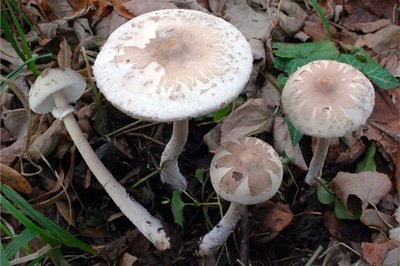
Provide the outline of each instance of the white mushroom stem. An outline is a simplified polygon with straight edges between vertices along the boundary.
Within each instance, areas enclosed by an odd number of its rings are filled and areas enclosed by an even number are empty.
[[[118,183],[97,156],[83,134],[71,112],[70,112],[60,119],[62,119],[68,132],[89,168],[102,186],[122,212],[137,228],[142,234],[160,250],[165,250],[171,247],[170,239],[167,235],[160,221],[154,217],[139,203],[129,196],[124,187]],[[66,101],[62,92],[57,92],[53,95],[53,99],[58,110],[64,110],[71,107]]]
[[[175,121],[174,120],[173,125],[172,135],[162,154],[160,162],[161,171],[160,175],[162,182],[167,183],[176,188],[180,190],[185,190],[187,186],[187,182],[185,178],[181,173],[178,164],[178,157],[182,152],[185,145],[187,141],[188,131],[188,120],[187,119],[183,120]]]
[[[225,214],[218,224],[208,233],[201,239],[199,246],[198,255],[204,257],[202,256],[207,256],[212,254],[220,248],[226,240],[234,229],[238,221],[246,211],[246,205],[241,204],[233,202],[231,202],[230,206]]]
[[[316,183],[316,178],[321,176],[323,167],[324,165],[325,159],[327,155],[330,143],[331,138],[318,138],[316,148],[309,166],[309,169],[307,174],[305,178],[305,182],[310,185],[315,185]]]

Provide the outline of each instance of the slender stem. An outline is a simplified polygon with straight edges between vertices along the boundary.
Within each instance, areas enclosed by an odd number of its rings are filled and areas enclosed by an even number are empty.
[[[309,166],[309,169],[307,174],[305,178],[305,182],[310,185],[315,185],[316,183],[315,177],[316,178],[321,176],[326,156],[327,155],[330,143],[330,139],[328,138],[318,138],[316,148]]]
[[[188,120],[173,121],[173,128],[172,135],[162,154],[160,163],[161,171],[160,175],[162,182],[167,183],[180,190],[185,190],[187,186],[187,182],[184,176],[180,172],[178,165],[178,157],[182,152],[187,140],[188,132]]]
[[[64,117],[62,119],[68,132],[89,168],[100,183],[104,188],[114,202],[120,209],[125,216],[135,225],[140,232],[160,250],[169,249],[171,246],[170,239],[167,235],[160,221],[154,217],[141,205],[128,194],[123,186],[118,183],[97,156],[84,136],[75,119],[71,112]],[[58,109],[64,108],[68,108],[68,104],[65,100],[63,93],[57,93],[52,97]]]
[[[229,207],[227,211],[218,224],[208,233],[203,237],[199,245],[198,255],[204,257],[202,256],[207,256],[213,254],[226,240],[234,229],[238,221],[241,217],[246,211],[246,206],[241,204],[232,202]]]

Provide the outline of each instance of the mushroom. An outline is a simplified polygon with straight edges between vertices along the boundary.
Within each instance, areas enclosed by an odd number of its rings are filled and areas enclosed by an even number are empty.
[[[317,137],[317,145],[306,176],[305,182],[310,185],[315,185],[317,177],[321,176],[324,163],[329,147],[330,139],[334,137],[341,137],[348,133],[356,130],[361,126],[365,124],[373,109],[375,96],[374,92],[374,88],[370,81],[358,70],[348,64],[327,60],[318,60],[307,64],[301,67],[294,73],[289,78],[283,89],[282,96],[282,103],[283,109],[288,118],[299,131],[311,136]]]
[[[212,184],[217,194],[231,203],[226,213],[218,224],[208,233],[202,238],[199,247],[198,256],[208,256],[217,250],[225,241],[236,225],[237,222],[246,210],[246,206],[263,202],[273,197],[277,192],[282,181],[283,172],[280,158],[272,146],[257,138],[253,137],[243,137],[231,142],[223,143],[213,158],[210,167],[210,175]]]
[[[90,169],[112,199],[122,212],[137,228],[140,232],[160,250],[169,249],[171,245],[170,240],[165,231],[160,221],[154,217],[142,206],[138,202],[131,198],[122,185],[117,182],[112,175],[98,158],[83,134],[76,121],[73,114],[74,108],[68,104],[75,101],[83,95],[86,83],[80,74],[71,69],[65,68],[63,69],[49,69],[42,72],[31,88],[29,94],[29,104],[31,109],[36,113],[43,114],[50,112],[58,119],[62,120],[73,141]]]
[[[136,17],[116,29],[110,36],[102,48],[95,61],[93,69],[97,84],[106,99],[123,112],[135,118],[150,121],[173,122],[172,135],[161,157],[161,180],[181,190],[187,189],[186,179],[180,172],[177,161],[186,143],[188,132],[188,119],[204,115],[216,111],[231,102],[240,94],[248,80],[252,69],[253,56],[250,46],[244,37],[234,26],[222,19],[199,11],[178,9],[167,9],[147,13]]]

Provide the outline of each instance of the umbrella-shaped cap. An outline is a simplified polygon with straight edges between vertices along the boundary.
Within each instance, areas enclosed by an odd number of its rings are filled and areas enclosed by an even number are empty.
[[[247,82],[251,72],[253,59],[251,49],[248,43],[241,33],[231,24],[220,18],[198,11],[178,9],[167,9],[144,14],[134,18],[121,26],[111,34],[96,59],[93,70],[97,84],[101,91],[112,104],[122,111],[134,117],[147,120],[166,121],[173,121],[203,115],[217,110],[235,99],[240,93]]]
[[[327,138],[334,137],[340,137],[349,132],[356,130],[365,123],[372,112],[374,105],[374,88],[370,81],[361,72],[350,65],[334,61],[326,60],[318,60],[305,65],[300,68],[290,76],[282,92],[282,103],[284,111],[294,126],[302,132],[311,136]]]

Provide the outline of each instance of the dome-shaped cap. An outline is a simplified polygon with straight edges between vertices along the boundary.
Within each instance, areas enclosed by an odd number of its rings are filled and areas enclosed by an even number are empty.
[[[373,109],[375,96],[374,92],[374,88],[370,81],[361,72],[350,65],[334,61],[326,60],[318,60],[305,65],[301,67],[294,73],[289,78],[283,89],[282,96],[282,103],[284,111],[290,120],[297,129],[306,134],[311,136],[327,138],[334,137],[341,137],[347,133],[358,129],[361,125],[365,124]]]
[[[102,48],[95,61],[93,71],[98,86],[107,99],[116,107],[130,116],[146,120],[167,121],[179,120],[202,115],[215,111],[232,101],[239,95],[249,78],[252,68],[253,57],[250,46],[241,33],[231,24],[220,18],[198,11],[179,9],[167,9],[144,14],[134,18],[121,26],[112,33]]]
[[[212,184],[217,194],[226,200],[232,202],[249,205],[263,202],[273,197],[277,192],[281,184],[283,174],[282,165],[279,156],[272,146],[257,138],[251,137],[244,137],[234,141],[223,143],[211,161],[210,174]]]
[[[68,68],[58,68],[56,69],[50,69],[43,71],[35,81],[29,92],[29,105],[32,111],[41,114],[52,112],[56,107],[51,95],[59,91],[62,91],[66,102],[70,103],[74,102],[82,96],[86,87],[86,83],[83,77],[77,72]]]

